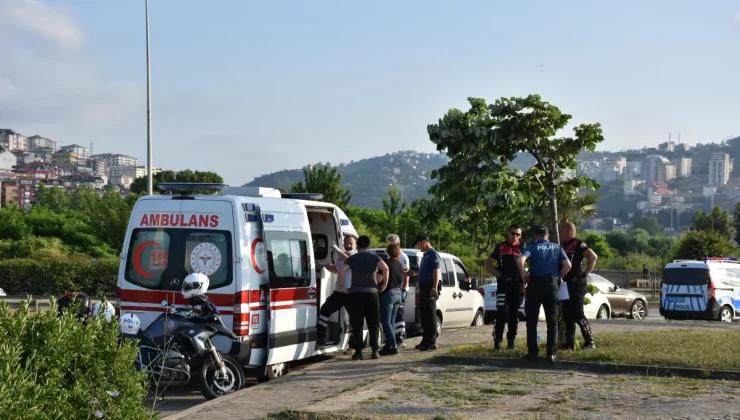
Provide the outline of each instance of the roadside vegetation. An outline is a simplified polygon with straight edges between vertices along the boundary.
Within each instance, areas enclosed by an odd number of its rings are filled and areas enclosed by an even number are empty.
[[[0,305],[0,419],[93,419],[97,418],[120,419],[144,419],[157,418],[156,414],[149,411],[142,403],[147,393],[148,383],[144,374],[135,370],[134,363],[138,350],[133,342],[118,340],[118,326],[115,319],[108,322],[103,318],[91,319],[86,325],[78,321],[74,315],[68,313],[58,318],[55,305],[51,311],[30,314],[27,303],[13,313],[3,301]]]
[[[564,360],[674,367],[680,367],[725,370],[740,370],[740,359],[736,351],[740,346],[740,334],[734,331],[712,331],[697,329],[685,329],[666,331],[642,331],[611,333],[600,333],[595,335],[596,350],[558,351],[558,360]],[[516,342],[518,350],[510,351],[494,352],[491,342],[458,346],[450,350],[450,354],[460,356],[495,357],[523,357],[526,352],[526,338],[520,336]],[[540,354],[545,355],[545,344],[543,340],[540,344]]]

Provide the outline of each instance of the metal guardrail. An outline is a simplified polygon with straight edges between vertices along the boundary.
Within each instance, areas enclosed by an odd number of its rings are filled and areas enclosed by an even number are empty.
[[[54,297],[50,296],[30,296],[31,301],[29,310],[37,312],[44,310],[48,310],[52,307],[50,303],[51,299],[56,299],[61,296]],[[0,296],[0,302],[7,302],[10,308],[15,310],[20,309],[22,303],[29,299],[29,296],[25,295],[26,296],[15,295],[17,296]],[[90,297],[92,304],[102,301],[102,298],[94,297]],[[107,298],[107,300],[115,305],[118,300],[115,298]]]

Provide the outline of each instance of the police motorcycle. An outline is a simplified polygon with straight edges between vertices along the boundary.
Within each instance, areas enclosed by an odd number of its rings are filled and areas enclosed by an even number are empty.
[[[165,300],[161,306],[169,309],[153,321],[144,331],[140,331],[140,321],[136,315],[129,313],[122,316],[119,322],[120,332],[124,338],[139,339],[139,352],[136,368],[145,371],[155,383],[166,386],[173,385],[184,385],[190,382],[191,376],[197,379],[202,394],[210,400],[241,389],[244,385],[244,374],[238,363],[231,357],[218,351],[211,341],[212,337],[220,335],[233,339],[238,338],[223,324],[218,310],[205,294],[209,285],[209,277],[200,273],[192,273],[185,278],[181,291],[182,296],[190,300],[191,309],[176,308]],[[193,309],[199,305],[204,313],[200,314]]]

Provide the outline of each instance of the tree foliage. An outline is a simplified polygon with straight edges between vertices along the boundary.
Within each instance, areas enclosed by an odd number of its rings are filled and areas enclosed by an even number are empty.
[[[598,183],[583,177],[564,179],[565,169],[576,169],[576,155],[585,150],[594,150],[597,144],[603,140],[600,124],[582,124],[574,129],[575,138],[556,138],[558,131],[567,125],[571,117],[549,103],[542,101],[540,95],[531,95],[525,98],[501,98],[489,105],[481,98],[469,98],[470,109],[464,112],[454,108],[436,123],[427,127],[430,139],[436,146],[438,151],[446,151],[450,162],[431,174],[438,181],[430,190],[437,200],[438,212],[442,217],[465,220],[471,213],[495,219],[484,224],[502,232],[510,221],[519,219],[528,209],[550,204],[553,214],[550,225],[554,227],[556,220],[556,196],[571,193],[581,186],[598,190]],[[536,164],[524,172],[509,165],[520,153],[528,153],[534,157]],[[553,229],[554,239],[558,240],[557,229]]]
[[[324,166],[320,167],[314,166],[305,168],[304,167],[303,174],[304,179],[291,186],[291,193],[319,193],[323,195],[323,201],[329,202],[343,208],[346,207],[351,199],[351,193],[346,189],[341,187],[342,175],[338,172],[336,167]]]
[[[718,257],[733,256],[738,252],[737,247],[732,244],[727,237],[714,230],[690,230],[683,234],[674,246],[673,259],[703,259],[707,257]]]
[[[646,231],[649,235],[656,235],[664,233],[665,230],[659,222],[657,218],[653,217],[643,216],[638,216],[632,221],[633,229],[642,229]]]
[[[153,175],[153,193],[159,193],[158,184],[164,182],[187,182],[210,183],[223,183],[223,178],[216,173],[207,171],[194,171],[188,169],[177,172],[169,170],[160,172]],[[131,192],[137,194],[147,194],[147,176],[135,179],[130,188]],[[213,190],[200,190],[195,192],[201,194],[214,194]]]
[[[735,231],[735,235],[734,239],[737,244],[740,244],[740,202],[736,203],[733,216],[733,226]],[[734,171],[737,168],[733,168]],[[740,167],[740,165],[737,166]]]
[[[718,207],[714,207],[710,213],[708,214],[701,210],[696,212],[692,221],[691,230],[715,232],[718,235],[729,241],[733,239],[735,234],[735,229],[734,224],[729,215],[728,212],[723,210]]]

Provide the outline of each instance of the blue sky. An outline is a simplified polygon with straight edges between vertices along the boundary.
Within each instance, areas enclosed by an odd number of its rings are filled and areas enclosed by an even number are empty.
[[[601,122],[607,139],[599,149],[615,150],[653,145],[666,140],[669,132],[688,143],[717,141],[740,134],[740,2],[715,0],[703,7],[699,1],[546,2],[460,1],[407,1],[399,2],[196,0],[150,0],[154,157],[154,166],[218,171],[232,185],[242,184],[261,174],[320,161],[338,163],[403,150],[433,151],[425,126],[436,121],[450,108],[465,108],[468,95],[492,99],[536,93],[574,117],[573,122]],[[62,144],[94,142],[95,152],[120,152],[146,159],[146,129],[144,1],[80,0],[0,0],[0,54],[8,59],[0,60],[0,127],[53,138]]]

